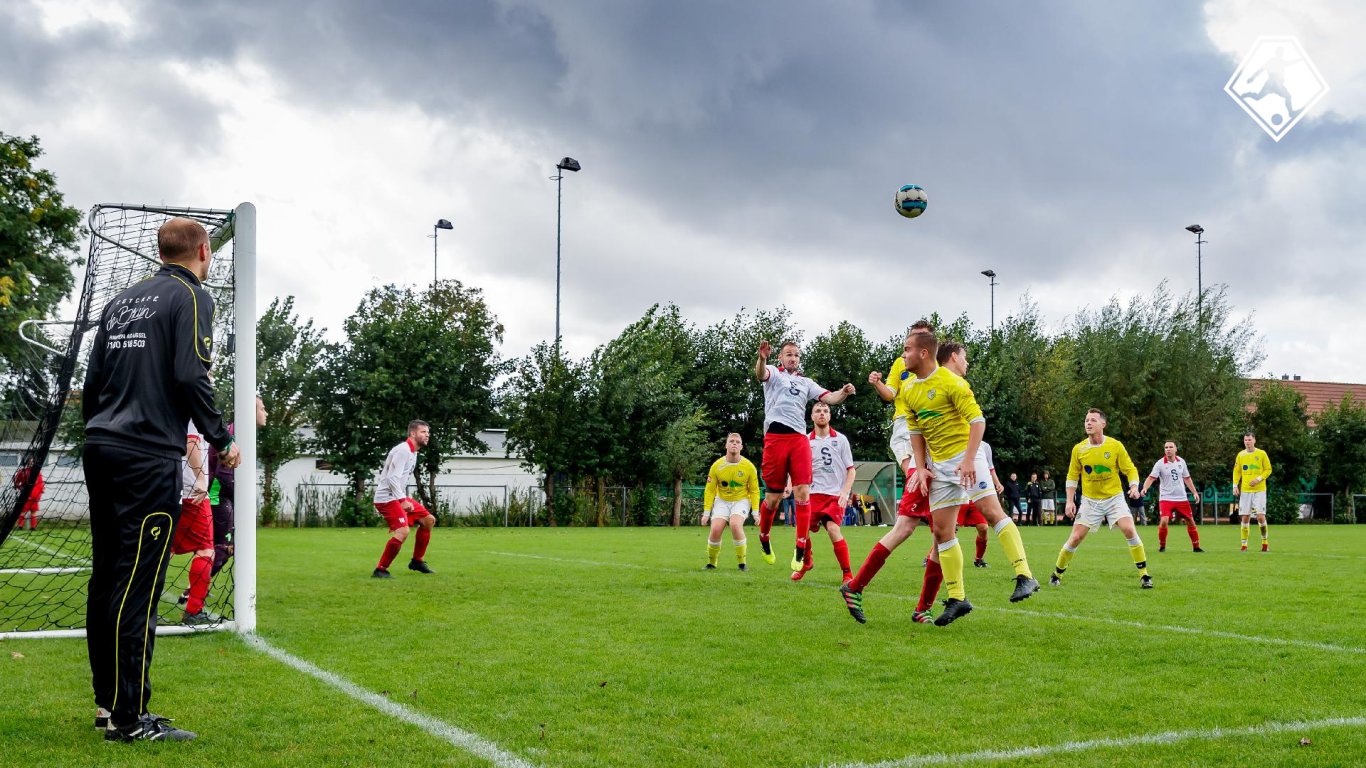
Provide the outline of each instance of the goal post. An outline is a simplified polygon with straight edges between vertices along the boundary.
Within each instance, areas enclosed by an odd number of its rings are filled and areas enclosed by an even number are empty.
[[[256,375],[256,209],[248,202],[227,210],[120,204],[95,205],[88,216],[90,242],[74,319],[25,323],[20,329],[19,360],[0,361],[0,639],[24,637],[82,637],[85,633],[85,613],[91,564],[90,511],[81,461],[84,433],[79,397],[96,328],[108,303],[125,289],[161,269],[156,244],[157,229],[172,217],[191,218],[206,227],[214,254],[204,287],[214,296],[213,347],[218,406],[226,412],[231,408],[242,464],[235,471],[233,554],[213,579],[204,610],[213,620],[210,625],[182,625],[180,597],[188,582],[190,555],[171,558],[164,590],[155,604],[159,636],[224,629],[253,630],[256,624]]]

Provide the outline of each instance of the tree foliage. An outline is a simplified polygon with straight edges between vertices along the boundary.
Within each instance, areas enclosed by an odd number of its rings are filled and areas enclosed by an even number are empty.
[[[1293,491],[1301,490],[1299,480],[1311,481],[1317,473],[1317,443],[1310,429],[1305,396],[1298,390],[1277,380],[1268,380],[1256,383],[1251,400],[1251,411],[1246,414],[1246,427],[1256,435],[1258,447],[1266,452],[1273,468],[1274,476],[1270,486]],[[1232,461],[1226,456],[1225,463],[1231,480]]]
[[[1318,444],[1319,473],[1318,478],[1321,489],[1328,492],[1351,494],[1359,493],[1366,484],[1366,403],[1355,399],[1348,392],[1340,401],[1328,403],[1316,416],[1315,436]]]
[[[294,310],[294,298],[290,296],[283,299],[275,298],[257,322],[257,382],[259,394],[269,415],[266,425],[257,429],[257,456],[262,465],[264,477],[263,506],[271,510],[278,509],[280,500],[275,497],[275,474],[282,465],[300,455],[305,448],[298,431],[308,422],[309,410],[304,394],[307,383],[318,369],[326,346],[322,339],[322,330],[314,328],[312,320],[301,322]]]

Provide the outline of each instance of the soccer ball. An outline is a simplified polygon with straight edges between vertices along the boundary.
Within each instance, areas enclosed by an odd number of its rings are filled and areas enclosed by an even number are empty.
[[[898,191],[895,196],[896,210],[903,216],[907,218],[915,218],[924,213],[927,206],[927,195],[921,187],[916,185],[904,185]]]

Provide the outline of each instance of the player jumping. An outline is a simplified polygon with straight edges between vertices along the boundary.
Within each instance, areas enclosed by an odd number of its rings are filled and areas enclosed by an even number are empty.
[[[1088,438],[1073,447],[1067,482],[1068,496],[1065,513],[1068,519],[1076,518],[1072,533],[1059,554],[1049,585],[1059,586],[1078,546],[1090,532],[1108,523],[1111,528],[1118,527],[1126,537],[1133,560],[1140,574],[1141,588],[1148,589],[1154,586],[1148,571],[1144,546],[1136,531],[1133,518],[1124,499],[1118,473],[1122,472],[1128,479],[1131,497],[1139,497],[1138,472],[1122,443],[1103,434],[1108,420],[1099,409],[1091,408],[1087,414],[1084,425]],[[1081,482],[1082,500],[1079,514],[1072,492]]]
[[[416,466],[417,452],[428,444],[430,437],[429,425],[421,420],[413,420],[408,426],[408,438],[389,452],[378,482],[374,500],[375,507],[387,523],[391,536],[384,549],[380,561],[371,576],[375,578],[392,578],[388,568],[399,553],[409,534],[411,524],[415,522],[418,526],[412,558],[407,568],[428,574],[435,573],[424,561],[435,519],[421,503],[407,496],[406,485]]]
[[[847,543],[840,530],[845,508],[848,504],[856,474],[850,446],[847,437],[830,428],[830,407],[823,402],[817,402],[812,409],[813,431],[808,435],[812,457],[811,511],[810,528],[812,532],[824,527],[830,538],[835,555],[843,574],[842,581],[846,583],[852,579]],[[812,548],[809,538],[802,568],[791,575],[792,581],[799,581],[812,567]]]
[[[800,348],[795,342],[783,342],[779,351],[780,366],[767,365],[772,350],[768,341],[761,341],[755,366],[756,377],[762,383],[765,400],[764,445],[761,472],[767,491],[760,509],[760,541],[765,561],[772,565],[775,561],[769,539],[775,509],[782,499],[790,476],[793,489],[796,538],[792,570],[800,572],[809,540],[810,510],[810,489],[812,466],[811,447],[805,429],[805,411],[807,402],[815,399],[830,405],[838,404],[855,391],[854,386],[847,383],[838,391],[828,391],[797,372],[800,362]]]
[[[1016,587],[1010,598],[1013,603],[1027,598],[1039,589],[1029,570],[1021,537],[1018,530],[1001,509],[981,445],[986,422],[967,382],[948,368],[938,365],[939,343],[932,326],[922,321],[915,325],[905,341],[903,355],[913,378],[903,386],[898,397],[904,400],[916,469],[911,479],[907,496],[927,497],[938,557],[949,597],[934,624],[943,627],[973,610],[966,598],[963,576],[964,558],[955,535],[960,507],[974,501],[996,529],[1001,543],[1016,570]],[[885,562],[892,549],[880,541],[853,582],[841,586],[841,593],[852,616],[861,623],[866,621],[862,609],[862,590]]]
[[[1268,532],[1266,516],[1266,480],[1272,475],[1272,467],[1268,456],[1265,451],[1256,448],[1256,439],[1253,433],[1249,432],[1244,435],[1245,450],[1239,453],[1235,460],[1233,475],[1233,492],[1239,499],[1239,509],[1241,520],[1241,551],[1247,551],[1251,515],[1256,514],[1260,529],[1263,553],[1268,551]]]
[[[708,562],[704,570],[716,570],[719,559],[723,532],[729,523],[739,569],[746,572],[747,541],[743,526],[745,520],[759,503],[760,490],[757,470],[752,463],[741,455],[743,443],[739,433],[730,433],[726,441],[726,454],[714,462],[709,471],[704,494],[704,509],[701,519],[701,525],[711,525],[707,548]]]
[[[1155,479],[1160,482],[1159,504],[1160,510],[1159,539],[1159,552],[1165,552],[1169,521],[1173,515],[1185,520],[1194,552],[1199,553],[1203,552],[1199,544],[1199,538],[1187,492],[1194,498],[1197,494],[1185,460],[1178,456],[1176,442],[1168,440],[1164,446],[1164,457],[1156,462],[1142,487],[1140,494],[1145,496]]]

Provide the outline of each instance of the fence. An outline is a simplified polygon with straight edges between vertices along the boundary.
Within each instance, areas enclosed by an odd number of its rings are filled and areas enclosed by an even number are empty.
[[[506,485],[438,485],[432,512],[444,526],[528,526],[542,516],[543,494],[538,488],[511,488]],[[278,523],[293,527],[344,527],[373,525],[380,521],[369,496],[355,501],[349,498],[350,486],[343,483],[302,483],[295,487],[292,499],[285,499]],[[415,486],[409,486],[410,493],[414,495]]]

